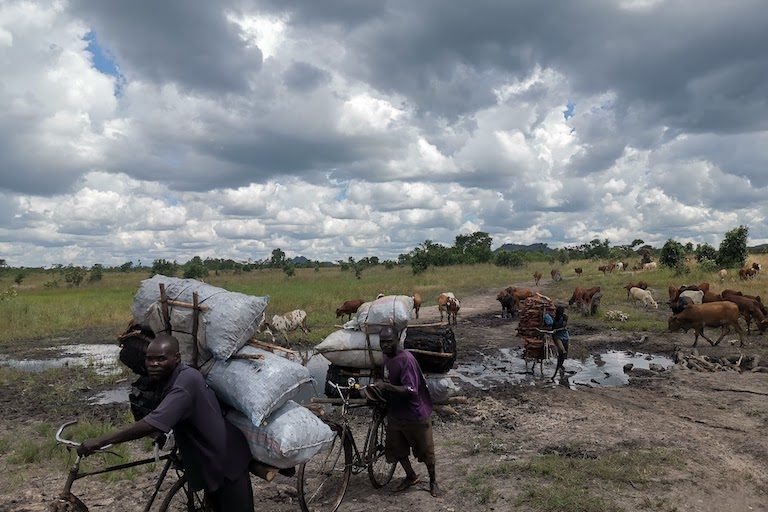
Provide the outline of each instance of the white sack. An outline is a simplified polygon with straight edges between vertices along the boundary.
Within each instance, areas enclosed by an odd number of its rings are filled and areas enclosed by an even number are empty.
[[[364,369],[373,367],[370,360],[372,356],[374,366],[383,366],[383,355],[380,347],[378,334],[372,333],[367,336],[370,341],[370,350],[369,350],[365,332],[355,330],[343,329],[332,333],[316,346],[315,350],[335,365]],[[401,332],[400,345],[402,349],[402,341],[405,337],[406,331]]]
[[[308,370],[305,366],[269,352],[247,345],[228,361],[216,360],[206,375],[206,381],[216,394],[220,400],[244,413],[254,425],[259,425],[271,413],[296,395],[302,386],[311,385],[312,379]],[[262,355],[264,359],[237,359],[239,355],[252,356]]]
[[[391,295],[377,299],[370,304],[370,307],[362,311],[358,310],[357,319],[361,329],[370,332],[378,332],[382,326],[394,325],[397,330],[402,330],[406,328],[411,317],[414,305],[413,297],[402,295]]]
[[[253,457],[260,462],[279,468],[291,468],[308,461],[316,454],[328,448],[334,438],[335,434],[330,427],[309,410],[291,401],[289,401],[271,414],[260,426],[256,426],[244,415],[236,410],[229,411],[226,418],[242,432],[248,442]]]
[[[158,310],[156,305],[160,300],[159,284],[164,283],[167,299],[189,303],[193,302],[193,293],[197,291],[199,304],[208,308],[199,315],[198,337],[201,352],[209,352],[218,359],[225,360],[245,345],[255,332],[269,300],[269,296],[259,297],[229,291],[203,283],[193,279],[182,279],[156,275],[151,278],[143,281],[135,295],[132,308],[134,319],[141,323],[148,323],[152,317],[156,323]],[[168,306],[174,335],[187,334],[191,337],[193,312],[191,308]],[[163,325],[161,314],[159,323]]]
[[[424,374],[431,397],[434,404],[444,404],[448,403],[448,399],[458,393],[459,389],[454,382],[452,378],[447,376],[444,374]]]

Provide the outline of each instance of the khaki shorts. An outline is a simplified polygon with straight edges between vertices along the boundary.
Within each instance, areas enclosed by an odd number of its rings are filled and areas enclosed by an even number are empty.
[[[412,451],[414,457],[421,462],[429,465],[435,463],[433,432],[430,418],[416,421],[407,421],[395,419],[388,417],[387,422],[385,453],[387,462],[393,463],[409,456]]]

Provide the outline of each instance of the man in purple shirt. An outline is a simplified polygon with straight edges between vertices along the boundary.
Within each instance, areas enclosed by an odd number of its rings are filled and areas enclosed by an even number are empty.
[[[399,462],[406,475],[395,491],[403,491],[421,481],[410,463],[409,456],[412,451],[415,458],[426,465],[430,480],[430,494],[435,497],[441,493],[436,480],[433,434],[431,425],[432,401],[426,382],[417,361],[411,353],[399,348],[399,333],[393,328],[385,327],[380,334],[380,344],[384,357],[385,377],[388,381],[378,381],[374,384],[380,389],[388,392],[387,407],[387,431],[385,453],[387,461],[391,463]]]
[[[147,348],[145,363],[149,377],[163,388],[162,401],[155,409],[142,419],[124,428],[93,439],[85,440],[77,450],[82,455],[90,455],[93,451],[106,445],[133,440],[173,429],[190,490],[204,490],[209,504],[215,512],[253,512],[254,508],[248,465],[251,459],[250,450],[244,437],[238,429],[224,419],[220,406],[214,392],[208,387],[199,371],[180,362],[179,345],[175,337],[160,333]]]

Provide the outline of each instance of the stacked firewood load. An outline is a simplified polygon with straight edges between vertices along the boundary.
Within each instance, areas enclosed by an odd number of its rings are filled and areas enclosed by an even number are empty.
[[[545,313],[549,313],[554,319],[555,311],[555,307],[552,301],[547,297],[537,293],[535,296],[527,298],[523,303],[520,314],[520,318],[518,328],[518,336],[522,337],[526,344],[533,343],[540,343],[541,334],[537,329],[543,329],[543,317]]]

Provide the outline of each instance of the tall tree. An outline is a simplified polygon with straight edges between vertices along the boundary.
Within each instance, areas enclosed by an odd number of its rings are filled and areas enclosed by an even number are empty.
[[[731,230],[726,233],[724,238],[720,245],[718,252],[718,257],[717,261],[720,266],[732,268],[735,267],[741,267],[745,264],[747,256],[747,240],[749,231],[747,226],[740,225],[739,227]]]

